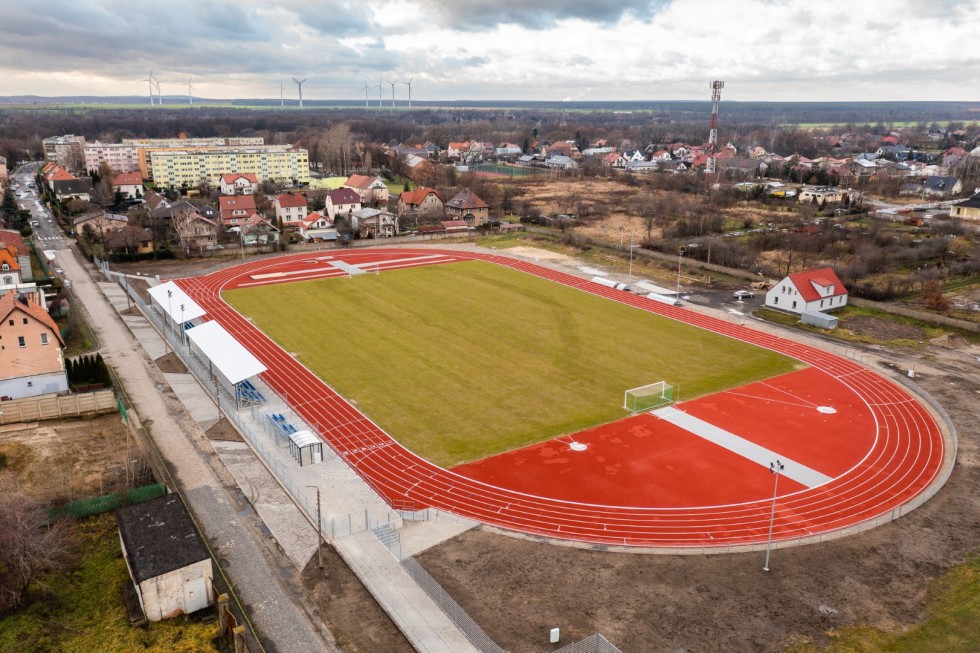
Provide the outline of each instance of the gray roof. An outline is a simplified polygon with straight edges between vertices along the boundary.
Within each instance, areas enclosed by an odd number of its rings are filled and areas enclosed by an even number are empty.
[[[944,190],[949,191],[959,182],[958,178],[953,176],[928,176],[923,181],[923,185],[927,188],[934,190]]]
[[[126,554],[137,583],[159,576],[209,558],[208,553],[183,502],[177,494],[170,494],[163,497],[118,509],[115,513]]]
[[[954,206],[969,208],[980,208],[980,193],[975,194],[975,195],[968,199],[955,203]]]

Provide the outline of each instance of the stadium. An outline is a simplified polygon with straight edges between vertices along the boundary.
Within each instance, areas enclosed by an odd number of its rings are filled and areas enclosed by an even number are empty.
[[[180,287],[266,367],[260,378],[393,508],[410,512],[433,507],[511,533],[594,547],[673,552],[729,551],[762,546],[768,539],[785,544],[834,538],[891,521],[936,493],[953,461],[938,420],[910,391],[850,359],[729,320],[651,300],[543,266],[497,254],[432,248],[371,248],[352,251],[294,255],[240,264],[203,277],[177,280]]]

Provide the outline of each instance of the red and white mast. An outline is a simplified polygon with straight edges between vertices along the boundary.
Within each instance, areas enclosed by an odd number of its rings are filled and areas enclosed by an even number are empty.
[[[724,88],[724,81],[713,81],[709,84],[712,91],[712,106],[709,136],[707,146],[707,153],[706,174],[713,174],[715,171],[715,160],[712,156],[717,148],[717,133],[718,117],[721,89]]]

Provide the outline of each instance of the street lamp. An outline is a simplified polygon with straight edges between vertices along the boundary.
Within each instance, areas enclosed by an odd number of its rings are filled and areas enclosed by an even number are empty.
[[[784,464],[778,460],[770,463],[770,470],[774,477],[774,490],[772,503],[766,550],[765,562],[763,570],[768,572],[773,529],[778,486],[778,480],[780,472],[784,469]]]

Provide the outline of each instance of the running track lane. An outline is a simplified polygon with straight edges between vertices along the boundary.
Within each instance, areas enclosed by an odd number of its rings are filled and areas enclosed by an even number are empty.
[[[735,504],[688,508],[620,507],[569,502],[528,495],[475,481],[435,466],[402,447],[301,364],[221,300],[220,292],[250,281],[249,274],[308,269],[309,253],[241,264],[203,277],[176,280],[182,288],[269,368],[261,377],[270,387],[319,432],[320,436],[390,504],[431,506],[501,528],[534,535],[598,544],[646,547],[702,547],[758,544],[766,541],[771,499]],[[821,370],[855,392],[866,403],[876,422],[877,438],[862,462],[827,484],[778,498],[773,536],[776,541],[793,540],[845,528],[881,516],[908,502],[932,483],[942,465],[945,450],[941,431],[930,413],[905,390],[853,362],[809,346],[701,314],[604,287],[572,275],[499,255],[434,249],[375,249],[333,253],[333,257],[355,264],[442,253],[446,258],[419,260],[420,265],[463,260],[482,260],[499,264],[793,357]]]

